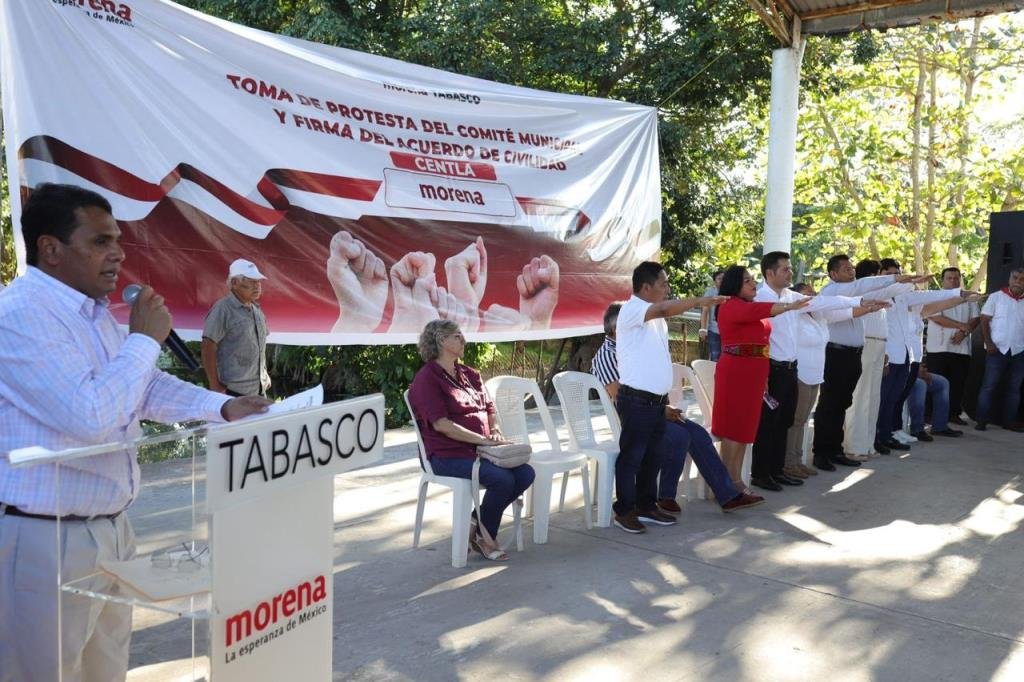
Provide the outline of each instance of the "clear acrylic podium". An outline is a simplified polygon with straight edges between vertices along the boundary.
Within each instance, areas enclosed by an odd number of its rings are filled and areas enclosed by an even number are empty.
[[[334,475],[379,461],[383,452],[384,397],[377,394],[286,413],[160,434],[128,443],[112,443],[57,452],[32,447],[10,453],[12,466],[53,466],[58,508],[61,504],[61,478],[87,458],[175,443],[183,458],[144,467],[142,493],[127,511],[136,531],[136,556],[132,560],[101,562],[101,569],[82,575],[58,574],[55,586],[60,612],[68,613],[75,600],[103,600],[133,608],[136,623],[179,627],[172,664],[175,675],[222,682],[292,679],[327,680],[331,677],[333,621]],[[64,565],[61,525],[57,520],[54,540],[59,566]],[[182,631],[191,644],[181,646]],[[66,639],[61,621],[57,630]]]

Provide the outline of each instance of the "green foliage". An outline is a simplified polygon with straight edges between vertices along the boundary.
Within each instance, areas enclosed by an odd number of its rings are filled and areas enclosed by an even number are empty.
[[[828,256],[844,251],[856,258],[891,256],[902,262],[905,270],[936,271],[949,264],[959,265],[972,284],[986,254],[989,212],[1012,209],[1024,198],[1024,155],[1020,142],[1024,137],[1020,93],[1024,21],[1018,16],[1008,14],[949,24],[937,24],[884,33],[864,33],[842,39],[809,38],[803,63],[792,249],[795,267],[821,274]],[[734,175],[744,178],[745,192],[735,192],[719,223],[713,248],[718,262],[743,262],[758,256],[764,195],[766,158],[762,152],[733,168]],[[768,118],[761,101],[754,101],[744,116],[752,127]],[[757,128],[746,149],[767,149],[767,129]],[[919,100],[918,125],[915,137],[915,103]],[[934,72],[935,98],[931,97],[930,78]]]
[[[402,425],[410,419],[402,397],[402,392],[409,387],[416,373],[423,364],[415,345],[350,346],[271,346],[268,350],[268,369],[272,375],[274,393],[283,397],[323,382],[327,400],[336,400],[378,392],[385,395],[385,421],[388,428]],[[463,361],[473,367],[489,364],[497,353],[495,344],[471,343],[466,346]]]

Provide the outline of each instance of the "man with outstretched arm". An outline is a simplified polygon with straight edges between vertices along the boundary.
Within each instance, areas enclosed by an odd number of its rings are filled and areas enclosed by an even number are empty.
[[[683,471],[687,452],[691,455],[698,470],[711,489],[723,511],[728,513],[760,504],[764,501],[762,497],[738,491],[715,448],[710,434],[701,426],[687,419],[680,410],[672,406],[665,406],[665,434],[663,446],[663,457],[658,484],[657,505],[662,512],[675,515],[682,511],[676,500],[680,476]],[[592,365],[592,372],[601,382],[614,402],[617,398],[620,385],[616,347],[615,328],[622,303],[612,303],[604,314],[605,340],[595,355]]]
[[[835,464],[854,467],[860,466],[860,461],[847,457],[844,452],[844,426],[847,408],[851,405],[854,392],[861,374],[861,355],[864,344],[863,322],[859,317],[832,322],[829,327],[829,341],[826,347],[824,378],[814,415],[815,427],[813,444],[814,466],[820,470],[835,471]],[[885,300],[904,291],[905,287],[892,286],[927,281],[928,276],[916,277],[908,275],[883,275],[856,279],[854,266],[846,254],[838,254],[829,259],[827,269],[831,282],[821,289],[819,297],[838,295],[847,296],[867,296],[875,300]]]
[[[643,262],[635,268],[632,277],[633,295],[621,308],[616,325],[617,353],[620,382],[616,403],[622,426],[619,456],[616,461],[616,495],[614,524],[626,532],[641,533],[645,531],[644,524],[673,525],[676,521],[674,517],[659,510],[656,504],[656,480],[662,461],[667,398],[672,385],[672,372],[666,318],[678,315],[695,307],[720,303],[725,297],[668,299],[668,281],[663,265],[653,262]]]

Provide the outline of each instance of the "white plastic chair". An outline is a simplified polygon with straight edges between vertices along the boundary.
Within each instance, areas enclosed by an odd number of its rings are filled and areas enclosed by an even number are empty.
[[[417,439],[420,465],[422,470],[419,485],[413,544],[413,548],[418,548],[422,527],[422,523],[428,487],[431,482],[451,489],[453,493],[452,518],[452,540],[451,555],[453,568],[466,567],[468,550],[470,516],[473,510],[472,480],[455,477],[442,476],[434,474],[426,452],[417,421],[408,397],[409,391],[405,390],[402,395],[411,416]],[[518,552],[523,550],[523,539],[519,504],[513,504],[514,528]]]
[[[621,428],[615,407],[604,387],[593,374],[565,370],[553,376],[553,382],[567,426],[571,450],[585,452],[594,465],[593,495],[597,503],[597,527],[610,527],[611,523],[615,465],[619,452],[619,439]],[[591,388],[596,390],[603,410],[607,417],[613,438],[609,440],[598,441],[593,429],[589,396]],[[563,484],[563,502],[565,487]]]
[[[588,529],[592,527],[588,456],[583,452],[566,452],[562,450],[550,413],[537,383],[533,380],[510,376],[499,376],[486,381],[485,386],[494,402],[504,437],[514,442],[533,444],[527,424],[524,403],[529,396],[534,397],[544,428],[544,433],[536,439],[540,447],[534,447],[530,462],[536,474],[535,480],[528,493],[528,514],[532,512],[534,519],[534,544],[543,544],[547,542],[550,511],[552,480],[555,475],[562,473],[567,477],[569,472],[577,468],[581,470],[582,480],[585,524]],[[563,478],[563,494],[559,507],[560,512],[564,507],[564,490],[568,480]]]
[[[714,379],[717,362],[699,359],[692,362],[693,377],[697,380],[692,383],[697,400],[704,419],[706,428],[710,431],[714,398]],[[752,450],[749,444],[745,452],[741,470],[742,481],[749,486]],[[712,434],[713,440],[719,443],[719,439]]]
[[[669,393],[669,404],[683,411],[685,417],[686,407],[686,402],[683,389],[684,382],[690,384],[696,394],[697,390],[694,386],[696,378],[691,368],[679,363],[672,363],[673,375],[672,388]],[[695,465],[692,457],[684,453],[685,461],[682,477],[685,497],[689,500],[694,500],[694,486],[696,483],[696,499],[706,499],[706,485]]]

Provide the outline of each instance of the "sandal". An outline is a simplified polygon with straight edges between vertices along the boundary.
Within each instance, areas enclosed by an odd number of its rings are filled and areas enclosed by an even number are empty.
[[[495,549],[486,551],[480,542],[482,536],[476,535],[470,541],[470,547],[475,551],[479,553],[482,557],[491,561],[508,561],[509,557],[507,553],[500,549]]]

